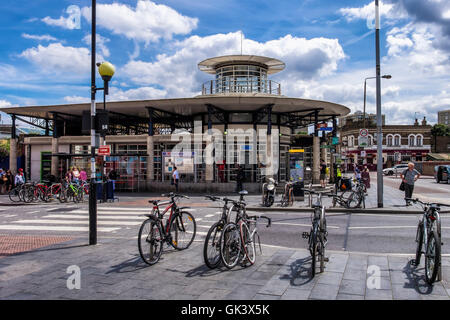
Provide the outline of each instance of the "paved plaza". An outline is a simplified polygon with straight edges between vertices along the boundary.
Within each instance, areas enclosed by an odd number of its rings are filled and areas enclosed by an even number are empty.
[[[158,195],[119,195],[121,201],[98,205],[98,246],[88,246],[88,204],[37,204],[22,206],[11,206],[7,197],[1,196],[0,212],[0,299],[169,299],[192,300],[262,300],[349,299],[353,300],[406,299],[450,299],[450,255],[449,244],[450,215],[443,213],[442,218],[443,247],[442,280],[431,287],[425,283],[423,260],[420,266],[415,267],[410,264],[415,248],[414,240],[420,207],[405,207],[395,177],[385,178],[385,209],[390,208],[392,213],[364,213],[330,212],[327,219],[329,234],[327,248],[328,261],[324,272],[310,278],[310,254],[306,249],[307,241],[301,238],[301,233],[309,230],[311,224],[310,215],[306,210],[285,210],[278,208],[264,212],[273,222],[270,228],[260,227],[262,250],[253,266],[245,268],[239,266],[231,270],[224,268],[210,270],[204,265],[202,253],[204,238],[210,226],[220,217],[220,204],[205,200],[201,195],[195,195],[182,203],[189,206],[197,221],[197,234],[193,245],[184,252],[165,247],[161,259],[156,265],[148,266],[140,258],[137,247],[137,231],[148,209],[147,200]],[[423,198],[444,199],[450,190],[450,186],[445,184],[438,185],[431,179],[422,179],[417,187],[417,196]],[[80,268],[80,288],[68,289],[73,268]],[[370,188],[368,200],[369,208],[376,208],[376,189]],[[259,206],[260,196],[248,195],[246,200],[254,209]],[[294,207],[305,208],[304,202],[297,202]]]

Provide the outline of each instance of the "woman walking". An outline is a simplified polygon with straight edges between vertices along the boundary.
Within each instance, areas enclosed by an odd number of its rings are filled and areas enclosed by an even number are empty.
[[[405,198],[410,199],[412,198],[412,196],[414,188],[414,183],[419,179],[420,175],[420,173],[415,169],[414,168],[415,164],[410,162],[409,164],[408,162],[408,169],[405,170],[401,175],[402,182],[404,183],[405,190]],[[410,206],[411,204],[409,200],[406,200],[406,206]]]

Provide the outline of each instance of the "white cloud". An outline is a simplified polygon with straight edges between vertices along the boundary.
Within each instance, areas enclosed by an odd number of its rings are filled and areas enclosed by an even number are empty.
[[[368,21],[368,24],[375,19],[375,6],[374,1],[372,1],[363,7],[343,8],[338,11],[345,17],[347,21],[362,20]],[[395,20],[402,19],[407,17],[405,12],[398,7],[393,4],[389,3],[384,3],[383,1],[379,1],[379,9],[380,17],[383,17],[388,20]]]
[[[442,18],[445,19],[450,19],[450,10],[448,10],[442,13]]]
[[[80,8],[76,5],[70,5],[65,11],[68,15],[68,17],[63,17],[62,15],[59,19],[54,19],[48,16],[40,20],[42,21],[48,25],[53,26],[61,27],[62,28],[71,30],[74,29],[80,29],[81,27],[81,13]]]
[[[90,50],[82,47],[76,47],[64,46],[60,43],[53,43],[46,46],[38,45],[38,47],[29,48],[21,53],[20,56],[28,60],[38,67],[38,68],[47,73],[63,74],[69,77],[73,75],[89,74],[90,66]],[[103,60],[100,56],[99,61]]]
[[[57,38],[54,37],[46,34],[47,35],[33,35],[25,33],[24,34],[23,32],[22,37],[26,39],[30,39],[40,41],[57,41]]]
[[[6,108],[13,107],[13,105],[8,101],[4,100],[0,100],[0,108]]]
[[[107,101],[123,101],[138,100],[157,99],[165,97],[167,93],[166,91],[158,89],[151,87],[141,87],[133,89],[125,90],[115,87],[110,87],[110,93],[107,98]],[[86,103],[90,102],[90,97],[72,96],[66,96],[63,100],[67,103]]]
[[[208,80],[212,80],[212,77],[198,70],[197,64],[204,59],[222,55],[240,54],[241,32],[225,34],[218,34],[206,37],[192,36],[183,41],[176,42],[174,46],[175,53],[171,55],[167,54],[158,55],[155,62],[137,61],[131,61],[122,68],[121,73],[135,83],[147,85],[160,85],[166,90],[169,97],[176,97],[191,96],[200,92],[202,83]],[[243,40],[243,54],[261,55],[280,59],[286,63],[286,70],[282,71],[280,77],[284,79],[310,79],[331,74],[336,71],[338,62],[346,57],[337,39],[316,38],[312,39],[299,38],[288,35],[279,39],[262,43],[248,39]]]
[[[97,4],[97,23],[98,25],[111,31],[115,34],[123,35],[129,39],[137,40],[145,43],[156,42],[162,39],[171,39],[173,35],[184,35],[188,34],[197,27],[198,19],[184,16],[168,6],[161,4],[157,4],[148,0],[139,0],[134,8],[121,3],[103,4]],[[90,7],[83,7],[82,12],[83,16],[89,21],[91,20],[91,11]]]
[[[105,57],[109,57],[110,56],[110,52],[107,46],[106,47],[106,43],[110,42],[110,39],[97,34],[96,37],[96,46],[99,50],[100,54]],[[83,42],[87,44],[87,45],[91,45],[91,35],[89,34],[83,38]]]

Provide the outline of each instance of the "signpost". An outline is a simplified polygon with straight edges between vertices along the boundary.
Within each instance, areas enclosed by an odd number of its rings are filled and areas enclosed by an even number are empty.
[[[358,139],[358,143],[359,147],[367,147],[368,145],[368,130],[366,129],[360,129]]]
[[[101,156],[110,156],[111,150],[111,146],[109,145],[103,145],[105,146],[100,146],[98,149],[98,155]]]

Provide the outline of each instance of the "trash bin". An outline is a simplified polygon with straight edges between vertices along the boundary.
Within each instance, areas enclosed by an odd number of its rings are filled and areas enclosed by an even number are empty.
[[[304,197],[304,191],[302,190],[304,187],[304,182],[302,181],[298,181],[293,184],[293,191],[294,197]]]
[[[113,181],[110,181],[106,182],[106,196],[107,200],[111,200],[114,201],[114,194]]]

